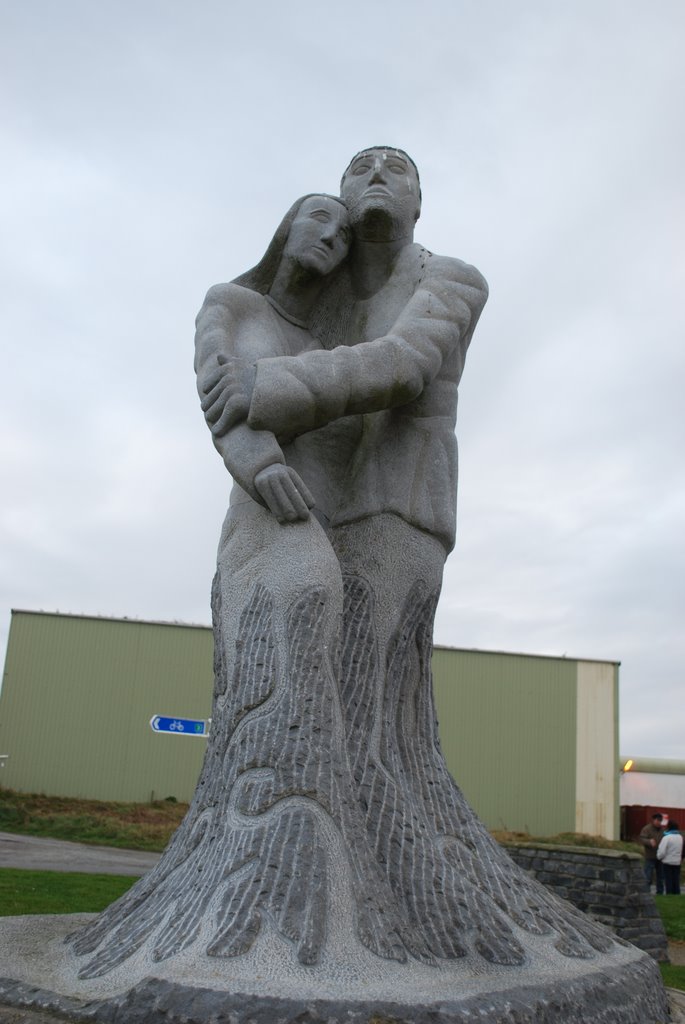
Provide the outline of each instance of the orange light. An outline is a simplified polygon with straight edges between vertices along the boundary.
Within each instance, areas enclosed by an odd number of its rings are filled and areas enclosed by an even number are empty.
[[[624,765],[622,771],[626,772],[630,771],[634,763],[634,759],[628,759]]]

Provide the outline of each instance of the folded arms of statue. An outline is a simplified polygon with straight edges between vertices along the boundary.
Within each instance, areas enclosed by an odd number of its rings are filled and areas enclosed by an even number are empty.
[[[284,441],[348,415],[373,412],[404,405],[416,399],[443,369],[458,384],[469,342],[487,297],[487,285],[477,270],[453,260],[433,256],[435,263],[405,307],[388,334],[373,341],[333,349],[309,351],[293,356],[258,359],[249,405],[248,425],[256,430],[271,430],[280,440]]]

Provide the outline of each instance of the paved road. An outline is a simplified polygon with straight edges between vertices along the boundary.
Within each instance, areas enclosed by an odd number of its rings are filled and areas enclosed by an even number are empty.
[[[159,859],[159,854],[83,844],[0,832],[0,866],[36,870],[46,870],[140,876],[156,864]]]

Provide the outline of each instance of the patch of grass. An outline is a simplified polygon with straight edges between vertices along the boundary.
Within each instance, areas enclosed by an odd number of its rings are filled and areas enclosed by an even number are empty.
[[[0,869],[0,916],[11,916],[41,914],[59,914],[99,912],[126,892],[137,879],[129,876],[22,870],[18,869]]]
[[[658,895],[654,897],[668,938],[677,941],[685,941],[685,896],[674,896]]]
[[[503,845],[518,845],[526,843],[533,844],[571,846],[576,846],[584,848],[608,849],[621,852],[640,853],[641,849],[637,844],[620,840],[609,840],[603,837],[579,833],[570,833],[566,832],[550,836],[543,837],[530,835],[530,833],[501,830],[492,832],[493,837]]]
[[[668,964],[659,964],[662,977],[664,984],[668,987],[685,991],[685,966],[679,966]]]
[[[25,794],[3,789],[0,793],[0,830],[17,833],[123,848],[152,851],[162,851],[185,814],[189,805],[165,800],[149,804],[121,803],[54,797],[36,794]]]

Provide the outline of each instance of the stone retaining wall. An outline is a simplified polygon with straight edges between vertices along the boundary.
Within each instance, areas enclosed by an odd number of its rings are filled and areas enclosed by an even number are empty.
[[[642,859],[639,855],[611,850],[565,846],[522,845],[504,847],[516,863],[557,894],[610,928],[620,936],[651,955],[658,961],[668,961],[667,938],[653,896],[646,890],[642,866]]]

